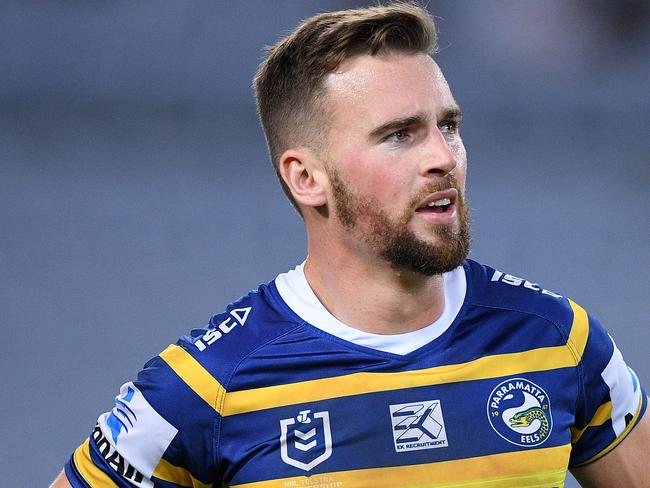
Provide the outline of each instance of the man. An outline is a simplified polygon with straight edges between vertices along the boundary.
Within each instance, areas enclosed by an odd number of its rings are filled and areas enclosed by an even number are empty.
[[[435,50],[435,29],[431,17],[418,5],[395,5],[322,14],[307,20],[273,48],[255,78],[259,109],[273,162],[284,190],[304,220],[309,242],[306,262],[230,305],[227,310],[147,363],[135,382],[123,384],[112,411],[102,415],[89,439],[78,448],[53,486],[237,486],[241,487],[562,486],[568,467],[585,486],[649,486],[647,469],[650,423],[644,416],[647,400],[636,378],[601,325],[574,302],[529,282],[468,260],[469,238],[465,185],[467,158],[459,132],[461,113],[440,70],[429,54]]]

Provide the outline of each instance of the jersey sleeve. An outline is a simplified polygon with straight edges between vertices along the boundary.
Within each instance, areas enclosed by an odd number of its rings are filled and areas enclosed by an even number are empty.
[[[596,319],[589,315],[589,333],[586,345],[578,366],[581,378],[581,393],[578,400],[574,426],[572,430],[572,449],[569,467],[574,467],[595,461],[615,448],[628,434],[638,422],[645,412],[647,404],[647,397],[640,385],[638,378],[632,369],[627,366],[621,353],[611,337]]]
[[[124,384],[116,398],[112,410],[100,416],[91,435],[74,453],[65,467],[66,474],[73,487],[166,487],[187,487],[202,488],[220,484],[215,452],[215,435],[220,421],[216,408],[221,400],[218,384],[192,355],[196,349],[188,342],[181,340],[147,363],[135,381]],[[185,378],[194,378],[188,383]]]

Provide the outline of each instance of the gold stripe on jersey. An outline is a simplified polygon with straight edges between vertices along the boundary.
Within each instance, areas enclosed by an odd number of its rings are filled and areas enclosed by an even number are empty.
[[[296,404],[369,393],[464,381],[479,380],[529,372],[542,371],[576,366],[580,360],[587,342],[589,326],[586,311],[570,300],[574,315],[571,331],[566,345],[532,349],[524,352],[500,354],[482,357],[470,362],[440,366],[431,368],[393,373],[356,373],[347,375],[232,392],[228,392],[221,414],[226,416]]]
[[[470,362],[395,373],[357,373],[348,375],[247,390],[228,392],[222,415],[226,416],[290,405],[355,395],[466,381],[478,380],[522,373],[547,370],[574,365],[573,356],[565,346],[529,350],[521,353],[503,354],[483,357]]]
[[[174,465],[162,458],[153,472],[153,477],[184,487],[197,488],[210,488],[214,485],[204,483],[193,477],[191,473],[187,470]]]
[[[302,403],[341,397],[437,384],[486,379],[526,372],[542,371],[574,366],[580,361],[588,338],[588,318],[585,310],[569,299],[574,315],[570,334],[566,345],[534,349],[522,352],[487,356],[465,363],[440,366],[431,368],[393,373],[360,373],[226,393],[228,401],[223,404],[225,389],[207,370],[182,347],[172,344],[159,355],[190,388],[220,414],[225,416]]]
[[[94,464],[90,456],[89,443],[89,439],[86,439],[75,451],[73,455],[73,461],[75,466],[88,486],[95,487],[109,488],[110,487],[117,487],[116,483],[103,471]]]
[[[195,359],[182,347],[175,345],[170,345],[159,355],[189,387],[209,405],[218,412],[220,413],[222,400],[225,394],[225,390],[221,384]]]
[[[573,311],[574,315],[570,334],[567,341],[567,346],[572,350],[575,355],[576,360],[576,364],[580,361],[585,349],[589,333],[589,324],[587,312],[576,303],[569,299],[569,303]]]
[[[522,352],[501,354],[487,356],[465,363],[440,366],[431,368],[393,373],[360,373],[240,391],[228,392],[222,415],[226,416],[296,404],[354,395],[463,381],[479,380],[529,372],[542,371],[574,366],[578,363],[584,350],[588,335],[588,321],[586,312],[574,303],[570,302],[574,312],[574,319],[568,341],[571,345],[556,346],[534,349]]]
[[[612,413],[612,402],[608,401],[600,406],[595,413],[588,425],[581,429],[578,429],[574,427],[571,427],[572,438],[571,442],[573,444],[577,443],[583,434],[588,428],[595,427],[602,425],[608,420],[611,419]]]
[[[567,444],[563,446],[498,454],[426,464],[365,469],[318,474],[313,474],[309,478],[301,477],[278,479],[230,486],[234,488],[282,488],[294,486],[304,486],[306,479],[315,486],[343,486],[347,488],[358,488],[370,486],[374,488],[414,487],[489,487],[493,488],[510,487],[563,487],[571,445]]]

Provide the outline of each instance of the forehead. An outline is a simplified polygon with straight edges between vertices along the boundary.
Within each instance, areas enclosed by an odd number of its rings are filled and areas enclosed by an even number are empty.
[[[363,55],[357,56],[346,61],[334,72],[328,75],[325,82],[327,107],[334,116],[333,123],[343,123],[349,119],[353,119],[357,125],[368,126],[378,125],[392,118],[406,117],[416,114],[425,114],[433,118],[457,105],[441,70],[431,57],[425,54],[413,54],[393,53],[379,56]]]

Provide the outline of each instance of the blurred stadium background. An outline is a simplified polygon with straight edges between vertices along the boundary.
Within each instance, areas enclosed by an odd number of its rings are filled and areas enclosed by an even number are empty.
[[[148,358],[238,296],[301,261],[306,253],[302,225],[277,186],[256,119],[250,81],[263,49],[303,18],[320,11],[368,4],[362,1],[244,1],[180,2],[0,1],[0,314],[3,340],[0,469],[7,487],[47,486],[75,447],[89,434],[98,414],[111,408],[120,384],[131,379]],[[470,157],[469,196],[473,210],[474,258],[572,297],[603,320],[646,387],[650,385],[649,342],[650,198],[648,64],[650,58],[649,5],[646,1],[502,0],[470,1],[430,0],[427,6],[439,19],[441,53],[437,57],[465,114],[463,133]]]

